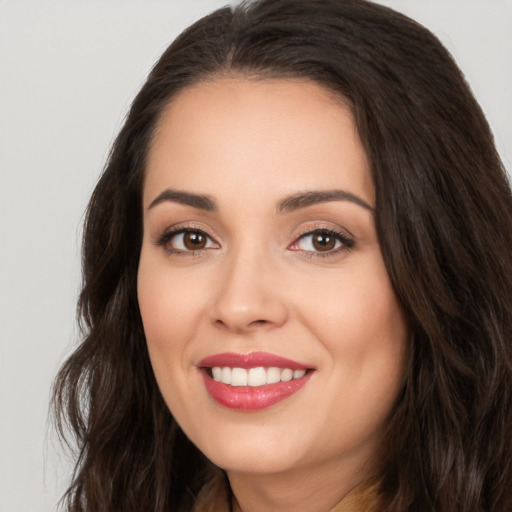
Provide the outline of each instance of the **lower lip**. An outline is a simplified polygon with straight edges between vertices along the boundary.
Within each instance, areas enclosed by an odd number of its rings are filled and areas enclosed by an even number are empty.
[[[309,379],[311,372],[306,373],[303,377],[285,382],[264,385],[256,387],[246,386],[231,386],[214,380],[207,375],[206,371],[201,371],[207,391],[214,400],[220,404],[228,408],[244,411],[258,411],[269,407],[293,395],[303,387]]]

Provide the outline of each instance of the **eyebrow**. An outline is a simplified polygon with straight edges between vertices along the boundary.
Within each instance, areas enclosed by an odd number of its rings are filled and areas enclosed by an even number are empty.
[[[277,208],[278,213],[284,214],[321,203],[333,201],[348,201],[372,212],[376,212],[374,208],[370,206],[367,202],[350,192],[338,189],[333,190],[317,191],[309,191],[295,194],[288,196],[279,202]],[[164,202],[174,202],[186,205],[207,211],[218,211],[218,206],[216,201],[210,196],[171,189],[166,189],[153,200],[148,207],[149,210]]]
[[[336,189],[331,190],[319,191],[310,191],[291,195],[282,200],[278,205],[277,209],[279,213],[288,213],[299,209],[326,202],[335,201],[348,201],[372,212],[376,210],[365,201],[359,197],[347,191]]]
[[[153,200],[148,207],[149,210],[164,202],[174,202],[190,206],[196,208],[208,211],[217,211],[218,207],[216,201],[209,196],[170,189],[166,189]]]

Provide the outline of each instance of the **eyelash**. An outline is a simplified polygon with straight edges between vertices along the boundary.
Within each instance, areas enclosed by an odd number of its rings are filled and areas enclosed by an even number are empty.
[[[310,236],[321,235],[333,237],[335,241],[340,242],[340,246],[336,248],[327,251],[303,250],[304,254],[311,258],[316,257],[324,258],[326,257],[333,256],[341,252],[350,250],[355,247],[355,243],[354,239],[343,232],[332,228],[327,228],[322,226],[318,226],[306,230],[299,234],[294,241],[289,247],[292,247],[296,245],[302,240]],[[299,251],[302,249],[290,249]]]
[[[342,232],[334,229],[319,226],[308,229],[300,233],[292,244],[287,247],[294,251],[301,251],[310,258],[317,257],[322,258],[332,256],[343,251],[348,251],[354,248],[355,242],[353,238]],[[207,243],[212,243],[218,246],[218,243],[202,229],[191,226],[188,226],[166,231],[156,240],[155,244],[162,247],[168,255],[193,256],[197,256],[202,252],[216,247],[208,247],[186,250],[173,248],[168,245],[171,240],[181,234],[198,234],[203,236],[207,239]],[[325,251],[305,250],[293,247],[299,244],[300,241],[315,235],[321,235],[334,237],[335,241],[340,243],[341,245],[330,250]]]
[[[168,245],[171,240],[179,235],[188,233],[191,234],[195,233],[203,236],[209,241],[217,245],[219,244],[202,229],[191,226],[188,226],[166,231],[156,240],[155,244],[162,247],[168,255],[193,256],[197,256],[203,251],[212,249],[208,247],[198,249],[185,250],[172,248]]]

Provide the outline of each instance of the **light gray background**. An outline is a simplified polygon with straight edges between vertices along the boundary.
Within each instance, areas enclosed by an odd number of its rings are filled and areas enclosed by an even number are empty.
[[[129,104],[156,58],[177,34],[199,16],[227,3],[227,0],[108,1],[62,0],[0,0],[0,391],[0,512],[52,511],[69,474],[69,461],[58,448],[46,422],[50,385],[60,363],[76,341],[74,314],[79,284],[80,227],[86,202]],[[436,33],[455,56],[487,114],[508,171],[512,168],[512,0],[379,0],[419,20]]]

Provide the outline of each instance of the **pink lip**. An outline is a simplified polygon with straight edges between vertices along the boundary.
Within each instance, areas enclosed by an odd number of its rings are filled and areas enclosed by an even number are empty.
[[[291,396],[301,389],[308,381],[313,372],[307,372],[303,377],[286,382],[281,382],[256,387],[246,386],[233,386],[217,382],[209,376],[207,369],[214,367],[235,367],[247,369],[257,367],[268,367],[289,368],[294,370],[309,369],[304,365],[294,361],[267,353],[257,352],[247,354],[223,353],[208,357],[200,361],[198,365],[207,391],[214,400],[225,407],[242,411],[258,411],[269,407]]]
[[[254,352],[247,354],[223,353],[214,355],[205,358],[198,363],[197,367],[235,367],[247,369],[257,367],[268,367],[289,368],[293,370],[307,369],[307,366],[292,360],[264,352]]]

